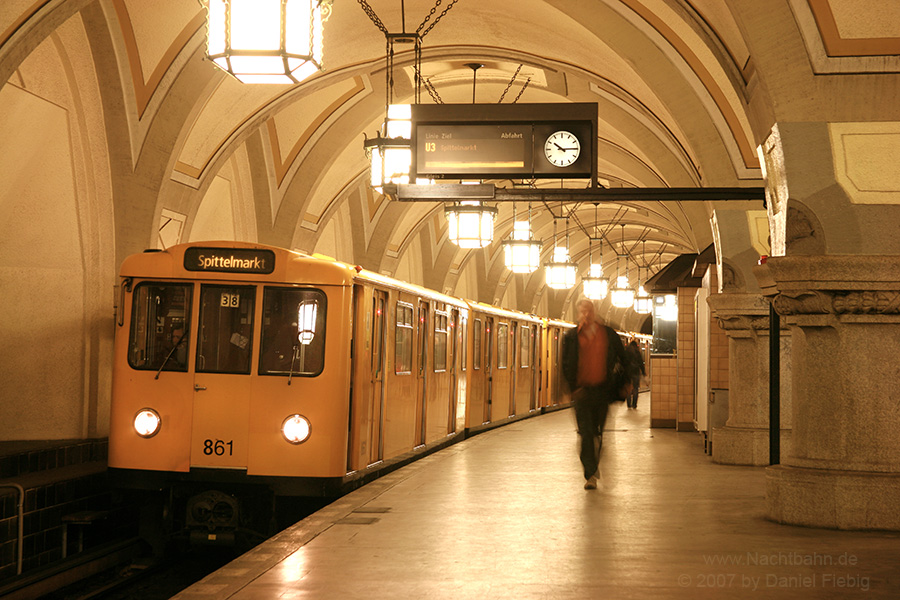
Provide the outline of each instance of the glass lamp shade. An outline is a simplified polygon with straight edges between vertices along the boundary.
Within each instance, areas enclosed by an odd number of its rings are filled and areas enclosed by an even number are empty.
[[[553,261],[549,262],[545,264],[545,281],[547,286],[553,289],[567,289],[573,287],[575,284],[577,273],[577,266],[569,261],[568,250],[564,247],[558,246],[554,248]]]
[[[505,258],[505,266],[515,273],[530,273],[536,270],[540,264],[540,258],[541,242],[531,239],[530,224],[526,221],[515,221],[511,239],[502,242]]]
[[[448,221],[448,234],[450,241],[456,244],[461,248],[471,249],[484,247],[492,243],[494,220],[497,212],[497,208],[483,206],[480,201],[463,201],[445,210]]]
[[[330,12],[330,3],[323,0],[209,0],[207,27],[208,31],[207,55],[215,64],[244,83],[294,84],[300,82],[323,68],[322,57],[323,22]]]
[[[618,276],[615,285],[610,292],[610,296],[612,305],[618,308],[625,308],[632,307],[634,300],[635,294],[634,290],[628,287],[628,281],[627,276]]]
[[[672,321],[677,320],[678,314],[678,310],[676,296],[672,294],[668,294],[663,296],[653,296],[653,309],[654,317],[661,320]]]
[[[382,133],[365,143],[369,153],[370,163],[370,185],[380,193],[383,193],[383,185],[388,183],[401,184],[408,184],[411,165],[411,105],[389,105]]]
[[[609,282],[608,278],[602,276],[602,266],[599,264],[590,264],[589,275],[582,278],[584,295],[589,299],[596,300],[602,300],[608,295],[609,289]]]
[[[639,314],[650,314],[653,309],[652,298],[646,291],[642,284],[639,288],[634,300],[633,307],[634,311]]]

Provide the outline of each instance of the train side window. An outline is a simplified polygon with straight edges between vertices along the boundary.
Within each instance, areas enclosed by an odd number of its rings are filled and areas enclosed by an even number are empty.
[[[256,288],[247,286],[202,285],[201,290],[196,371],[200,372],[215,373],[250,374],[251,362],[254,312]]]
[[[473,336],[473,368],[477,370],[481,368],[481,363],[482,329],[483,325],[481,319],[475,319],[475,324]]]
[[[317,376],[323,371],[325,351],[326,297],[322,290],[312,289],[266,287],[264,292],[259,375],[296,376]]]
[[[377,377],[381,375],[382,365],[382,356],[384,344],[384,339],[385,302],[384,297],[373,298],[374,312],[372,350],[372,370],[373,376]]]
[[[460,361],[461,370],[465,372],[467,364],[467,336],[468,332],[467,327],[467,318],[462,316],[460,323],[461,346]]]
[[[400,374],[410,374],[412,366],[413,346],[413,309],[412,305],[398,302],[396,309],[395,346],[395,373]]]
[[[526,368],[530,366],[530,355],[531,327],[523,325],[520,329],[519,351],[520,363],[520,368]]]
[[[128,361],[131,368],[143,370],[187,371],[191,308],[193,284],[174,284],[158,282],[143,282],[134,288]]]
[[[436,312],[434,322],[435,331],[434,334],[434,348],[433,371],[440,372],[446,371],[448,340],[448,324],[449,318],[446,313]]]
[[[508,366],[508,350],[509,326],[506,322],[498,324],[497,361],[497,365],[498,369],[506,369]]]

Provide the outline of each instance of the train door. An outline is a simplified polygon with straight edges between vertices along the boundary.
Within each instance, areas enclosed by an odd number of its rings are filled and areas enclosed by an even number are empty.
[[[201,285],[199,300],[199,317],[193,399],[193,411],[191,445],[191,467],[247,468],[249,442],[247,424],[250,420],[251,364],[256,292],[256,288],[251,286],[219,285]]]
[[[367,435],[367,447],[369,451],[369,464],[373,464],[383,459],[383,448],[384,392],[385,380],[384,376],[385,352],[385,329],[387,306],[387,292],[375,290],[372,301],[372,319],[370,327],[371,351],[371,382],[368,393],[369,412],[370,418]]]
[[[486,317],[485,321],[484,350],[484,373],[483,375],[485,383],[484,423],[490,422],[492,417],[493,375],[493,317]]]
[[[459,309],[451,309],[448,338],[449,338],[448,349],[447,364],[449,372],[449,416],[447,432],[453,434],[456,430],[457,398],[458,398],[457,381],[457,355],[459,323]]]
[[[517,358],[517,347],[518,323],[512,320],[510,327],[506,344],[509,348],[509,383],[510,387],[509,410],[508,415],[512,416],[516,414],[517,397],[518,393],[517,384],[518,379]]]
[[[429,303],[420,300],[418,308],[417,337],[417,351],[416,420],[417,426],[414,446],[424,445],[426,441],[426,417],[428,376],[427,378],[428,367],[427,362],[428,334],[430,321],[429,314]]]

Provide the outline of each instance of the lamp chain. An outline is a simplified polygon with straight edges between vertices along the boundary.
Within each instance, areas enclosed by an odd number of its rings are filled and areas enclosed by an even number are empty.
[[[441,4],[443,0],[436,0],[436,4],[418,27],[416,33],[420,35],[423,39],[427,34],[456,3],[459,0],[452,0],[447,6],[429,26],[423,31],[422,30],[435,13],[437,9]]]
[[[438,104],[445,104],[434,86],[428,78],[423,78],[424,87],[428,92],[434,102]]]
[[[531,79],[531,77],[529,77],[526,81],[522,88],[519,92],[515,99],[513,100],[512,104],[515,104],[520,98],[530,83]]]
[[[506,88],[501,95],[500,99],[498,100],[498,104],[502,103],[503,100],[509,90],[513,84],[523,65],[520,64],[513,75]]]
[[[366,0],[356,0],[362,8],[365,13],[377,28],[383,32],[386,36],[389,32],[383,23]]]

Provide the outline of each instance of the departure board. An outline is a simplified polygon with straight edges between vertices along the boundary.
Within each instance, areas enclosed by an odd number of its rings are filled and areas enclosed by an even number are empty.
[[[528,125],[421,125],[416,129],[418,173],[423,174],[457,175],[464,176],[504,174],[510,172],[530,172],[532,165],[532,127]]]
[[[413,150],[411,176],[418,178],[440,179],[537,178],[594,178],[596,174],[596,155],[597,105],[593,103],[575,103],[555,104],[532,104],[412,105],[412,138]]]

